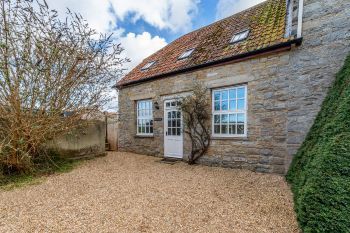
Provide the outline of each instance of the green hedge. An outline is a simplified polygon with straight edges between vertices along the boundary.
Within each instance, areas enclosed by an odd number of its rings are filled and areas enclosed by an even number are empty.
[[[343,67],[336,77],[336,79],[326,98],[318,115],[305,141],[293,160],[291,167],[287,175],[287,179],[291,184],[295,202],[295,208],[300,226],[305,233],[314,232],[326,232],[335,233],[350,232],[350,56],[348,56]]]

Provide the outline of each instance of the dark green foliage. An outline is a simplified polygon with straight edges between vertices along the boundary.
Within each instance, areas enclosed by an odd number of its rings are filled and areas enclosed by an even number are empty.
[[[349,55],[342,70],[337,74],[336,79],[323,104],[322,108],[315,121],[305,141],[295,157],[287,176],[287,180],[291,183],[295,201],[295,207],[299,223],[302,229],[305,233],[316,232],[326,232],[335,233],[350,232],[350,57]]]

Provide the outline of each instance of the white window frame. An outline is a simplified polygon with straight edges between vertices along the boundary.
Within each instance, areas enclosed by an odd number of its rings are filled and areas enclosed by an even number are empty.
[[[141,69],[142,71],[150,69],[156,62],[157,61],[153,61],[149,62],[142,67]]]
[[[238,33],[234,34],[230,41],[231,44],[237,43],[246,39],[247,39],[250,33],[250,31],[251,30],[248,29],[244,30]]]
[[[136,101],[136,115],[137,113],[136,122],[136,132],[138,136],[153,136],[154,134],[154,128],[153,109],[153,103],[151,99],[148,99],[144,100],[140,100]],[[149,126],[149,133],[142,133],[142,129],[140,133],[139,131],[139,120],[149,120],[153,122],[153,124]],[[142,103],[150,103],[149,108],[141,109],[139,109],[139,104],[143,104]],[[140,110],[147,111],[149,111],[150,115],[149,114],[145,115],[144,114],[140,114]],[[152,129],[152,134],[151,131],[151,127]],[[141,126],[142,128],[142,123]]]
[[[182,60],[187,58],[191,56],[195,49],[193,48],[191,49],[189,49],[182,53],[178,58],[178,60]]]
[[[247,130],[248,112],[248,90],[247,85],[236,85],[238,86],[233,86],[222,88],[217,88],[212,90],[212,137],[221,138],[242,138],[247,137],[247,133],[248,129]],[[236,129],[236,134],[216,134],[214,130],[215,124],[214,114],[215,115],[220,115],[220,122],[221,120],[221,115],[224,114],[243,114],[241,113],[245,114],[244,130],[244,134],[237,134],[237,130]],[[245,89],[245,93],[244,100],[245,98],[244,109],[242,110],[238,110],[237,108],[234,110],[230,110],[230,105],[229,90],[236,89],[236,92],[239,88],[243,88]],[[228,103],[227,110],[215,110],[215,92],[220,92],[223,91],[228,91],[228,100],[227,98]],[[237,105],[237,95],[236,93],[236,107]],[[220,97],[220,109],[222,100]],[[229,126],[227,129],[229,133]],[[221,121],[220,123],[220,129],[221,127]],[[228,121],[229,123],[229,118]]]

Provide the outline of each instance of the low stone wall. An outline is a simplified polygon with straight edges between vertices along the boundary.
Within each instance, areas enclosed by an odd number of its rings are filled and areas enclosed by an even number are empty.
[[[49,148],[55,151],[59,154],[64,157],[75,158],[92,157],[105,155],[105,141],[106,131],[105,122],[101,121],[90,121],[87,126],[74,130],[71,132],[57,138],[49,143]]]

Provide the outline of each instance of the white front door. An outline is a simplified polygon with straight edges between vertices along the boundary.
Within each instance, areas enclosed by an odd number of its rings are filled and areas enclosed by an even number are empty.
[[[165,101],[164,106],[164,114],[165,112],[164,121],[164,156],[174,158],[183,158],[183,141],[182,118],[182,114],[178,107],[178,101],[174,100],[170,101]]]

